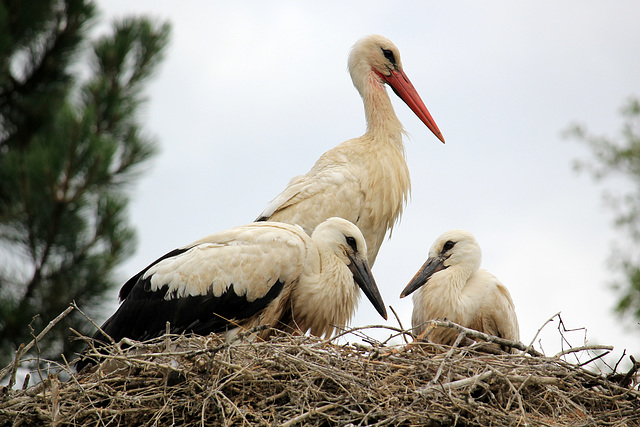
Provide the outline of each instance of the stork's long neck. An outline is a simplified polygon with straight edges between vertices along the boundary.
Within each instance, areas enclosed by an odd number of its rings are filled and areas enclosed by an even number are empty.
[[[360,294],[358,286],[354,283],[353,274],[339,258],[328,250],[321,250],[321,254],[323,268],[320,283],[323,283],[324,292],[328,299],[323,301],[328,319],[334,319],[333,323],[338,326],[347,326],[357,307]]]
[[[404,147],[401,136],[405,133],[403,127],[396,115],[389,96],[385,87],[372,70],[365,81],[362,89],[360,92],[363,99],[367,124],[367,133],[373,140],[394,142],[404,154]]]
[[[335,326],[346,326],[353,315],[355,311],[359,297],[359,289],[353,280],[353,275],[343,262],[338,259],[329,249],[319,247],[321,271],[313,282],[300,283],[295,292],[294,299],[296,303],[294,317],[303,330],[310,330],[312,335],[329,337],[332,333]]]

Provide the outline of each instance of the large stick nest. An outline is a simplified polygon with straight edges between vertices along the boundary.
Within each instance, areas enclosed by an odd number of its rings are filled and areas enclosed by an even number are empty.
[[[57,375],[50,375],[41,383],[22,390],[4,390],[0,395],[0,425],[208,425],[475,425],[482,426],[551,425],[589,426],[594,425],[640,425],[640,395],[634,371],[623,384],[609,377],[589,371],[556,357],[533,356],[529,354],[490,354],[476,347],[448,347],[417,341],[408,346],[388,346],[371,339],[369,344],[336,344],[330,340],[281,334],[266,342],[241,337],[230,344],[213,335],[206,337],[168,336],[145,343],[130,342],[103,348],[100,358],[104,361],[89,372],[71,375],[64,383]],[[366,339],[366,330],[353,333]],[[71,374],[72,369],[67,366],[62,368]]]

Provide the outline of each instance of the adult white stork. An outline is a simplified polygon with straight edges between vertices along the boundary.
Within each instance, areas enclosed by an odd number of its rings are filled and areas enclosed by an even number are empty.
[[[390,40],[378,35],[370,35],[358,41],[354,46],[349,56],[348,65],[353,83],[363,99],[368,131],[363,136],[344,142],[323,154],[307,174],[293,178],[283,192],[270,202],[257,220],[277,221],[300,225],[309,233],[325,219],[335,216],[347,219],[359,227],[367,241],[369,264],[373,265],[384,237],[399,219],[410,192],[410,179],[405,157],[402,137],[405,132],[395,113],[384,85],[389,84],[394,91],[443,143],[444,138],[417,92],[403,70],[398,49]]]
[[[366,243],[359,229],[353,224],[341,218],[330,218],[317,226],[310,238],[299,226],[275,222],[253,223],[213,234],[186,246],[167,253],[126,282],[120,290],[121,307],[102,325],[102,330],[117,342],[125,337],[138,340],[144,340],[163,335],[168,321],[172,333],[207,334],[263,325],[282,330],[308,332],[317,336],[330,336],[336,327],[345,326],[350,320],[357,306],[360,287],[382,317],[387,318],[386,310],[366,258]],[[93,338],[105,342],[105,337],[98,331]],[[266,329],[259,335],[265,339],[273,330]],[[77,366],[79,370],[90,361],[85,360]]]
[[[482,256],[480,247],[472,234],[463,230],[452,230],[444,233],[436,240],[430,250],[428,259],[401,293],[401,299],[414,291],[412,323],[414,335],[418,336],[425,331],[427,321],[439,318],[445,318],[460,325],[492,335],[515,341],[519,341],[519,328],[514,306],[509,291],[496,277],[484,269],[480,269]],[[427,337],[433,342],[450,345],[457,339],[458,331],[444,328],[435,328]]]

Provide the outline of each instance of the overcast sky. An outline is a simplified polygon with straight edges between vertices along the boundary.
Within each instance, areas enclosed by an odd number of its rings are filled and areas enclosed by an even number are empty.
[[[138,252],[119,270],[123,281],[166,252],[208,234],[252,221],[272,198],[282,191],[291,177],[307,172],[322,152],[365,131],[362,102],[345,68],[350,47],[362,36],[376,32],[390,38],[400,49],[404,68],[448,141],[443,146],[403,103],[391,93],[396,111],[410,136],[405,142],[413,190],[401,222],[382,247],[373,270],[385,302],[399,312],[404,327],[410,326],[411,298],[399,299],[398,295],[424,261],[435,238],[448,229],[463,228],[474,233],[483,250],[483,265],[510,289],[519,318],[522,342],[528,343],[546,320],[559,311],[568,328],[587,328],[566,335],[573,346],[598,343],[615,345],[617,355],[625,348],[640,355],[640,326],[632,324],[625,329],[612,313],[615,297],[607,286],[611,276],[606,263],[616,234],[611,225],[612,215],[602,202],[599,188],[589,177],[572,171],[572,160],[588,157],[588,151],[576,142],[564,139],[561,132],[574,122],[585,123],[593,133],[616,136],[621,126],[620,107],[630,95],[640,95],[640,5],[637,1],[437,2],[293,2],[99,0],[105,22],[129,14],[146,14],[172,22],[172,42],[156,77],[147,88],[148,101],[142,121],[149,133],[157,137],[162,152],[132,191],[131,220],[138,233]],[[558,321],[544,328],[541,346],[550,356],[561,349]],[[364,297],[352,326],[384,323]],[[116,307],[114,298],[105,315],[110,315]],[[392,317],[387,324],[398,325]]]

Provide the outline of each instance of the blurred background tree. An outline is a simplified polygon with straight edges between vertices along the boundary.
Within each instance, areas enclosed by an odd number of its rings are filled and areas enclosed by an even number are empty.
[[[114,279],[114,268],[132,252],[135,241],[127,216],[128,190],[141,168],[155,153],[156,142],[141,130],[139,113],[144,85],[161,60],[169,38],[169,25],[142,18],[130,18],[117,21],[107,35],[92,41],[89,35],[96,13],[96,6],[91,0],[41,0],[32,2],[3,0],[0,7],[0,366],[7,364],[20,343],[26,343],[74,300],[81,306],[95,309],[107,291],[121,284]],[[80,343],[70,340],[70,327],[87,334],[92,328],[75,310],[53,329],[37,347],[42,357],[60,360],[60,354],[71,355]]]
[[[621,109],[623,125],[619,136],[615,138],[593,135],[582,125],[573,125],[567,132],[567,136],[579,141],[590,149],[592,157],[590,161],[575,161],[575,169],[589,173],[599,183],[607,179],[610,184],[603,192],[604,199],[615,212],[614,226],[620,231],[620,238],[612,248],[610,266],[613,271],[620,273],[620,278],[611,283],[618,296],[617,313],[623,317],[640,321],[640,101],[632,96]]]

